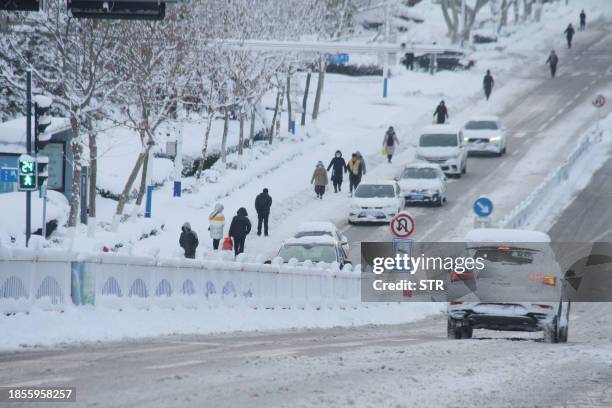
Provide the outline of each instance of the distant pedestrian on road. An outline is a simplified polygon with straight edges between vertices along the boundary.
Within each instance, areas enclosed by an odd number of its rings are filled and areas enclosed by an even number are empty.
[[[487,70],[486,74],[483,80],[483,87],[486,99],[488,101],[490,97],[495,82],[493,77],[490,72],[490,70]]]
[[[213,242],[213,249],[218,251],[220,240],[223,238],[224,232],[225,219],[223,213],[224,208],[222,204],[218,203],[214,206],[214,210],[210,214],[208,219],[209,221],[209,230],[210,236]]]
[[[231,224],[230,223],[229,236],[233,238],[234,244],[234,249],[236,257],[239,254],[244,252],[244,248],[246,236],[250,233],[251,229],[251,223],[248,218],[248,214],[245,208],[241,207],[237,212],[237,215],[233,217]]]
[[[404,57],[404,64],[408,70],[412,71],[414,70],[414,63],[415,57],[414,53],[410,52],[408,53],[406,53]]]
[[[387,159],[390,164],[396,147],[399,144],[399,140],[392,126],[390,126],[385,134],[383,141],[383,147],[386,151]]]
[[[268,223],[271,205],[272,205],[272,198],[269,194],[267,188],[264,188],[262,192],[256,197],[255,202],[255,207],[257,214],[258,218],[258,222],[257,235],[260,236],[262,231],[262,223],[264,228],[264,235],[268,237]]]
[[[575,33],[575,31],[571,23],[570,23],[564,32],[566,36],[568,49],[571,49],[572,44],[572,40]]]
[[[334,193],[341,191],[341,187],[343,180],[343,173],[347,173],[347,166],[345,161],[340,150],[336,150],[334,158],[330,162],[329,166],[327,168],[327,172],[332,168],[331,178],[334,188]]]
[[[585,9],[582,9],[580,15],[580,31],[585,31],[586,27],[586,14],[584,10]]]
[[[546,62],[546,63],[550,65],[550,67],[551,77],[554,78],[556,74],[557,66],[559,60],[557,55],[555,51],[553,50],[552,50]]]
[[[317,198],[322,199],[325,192],[326,187],[328,183],[328,177],[327,172],[324,165],[322,161],[319,161],[316,166],[311,179],[311,184],[313,184],[314,182],[315,192],[317,194]]]
[[[439,124],[444,124],[445,122],[448,118],[448,111],[445,105],[445,102],[442,100],[435,110],[434,115],[436,118],[436,123]]]
[[[361,180],[361,176],[363,171],[363,164],[356,153],[353,153],[351,158],[347,164],[349,172],[350,193],[352,194],[353,190],[357,188]]]
[[[185,222],[181,229],[182,231],[179,240],[179,244],[184,250],[184,254],[185,258],[194,259],[196,253],[196,249],[199,243],[197,235],[191,228],[190,222]]]

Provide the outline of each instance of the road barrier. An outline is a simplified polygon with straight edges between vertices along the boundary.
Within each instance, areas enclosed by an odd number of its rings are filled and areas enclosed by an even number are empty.
[[[601,141],[596,139],[602,136],[597,133],[587,133],[581,139],[564,163],[559,167],[547,178],[531,193],[500,221],[501,227],[517,229],[527,227],[535,215],[551,205],[552,194],[556,188],[566,182],[578,162],[587,155],[585,154],[592,150],[593,146],[597,146],[597,142]]]
[[[316,307],[344,307],[359,304],[361,293],[359,268],[354,271],[349,265],[341,270],[336,264],[314,264],[307,262],[303,265],[277,263],[267,264],[223,260],[223,255],[213,260],[165,259],[106,253],[92,254],[72,253],[58,250],[14,249],[10,250],[4,249],[0,254],[0,313],[26,312],[37,306],[45,310],[62,310],[69,304],[102,306],[121,309],[128,306],[137,308],[162,307],[213,307],[219,305],[247,304],[253,307],[269,308]]]

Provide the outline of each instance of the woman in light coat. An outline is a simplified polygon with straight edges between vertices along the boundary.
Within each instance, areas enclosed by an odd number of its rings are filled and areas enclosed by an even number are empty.
[[[328,177],[327,172],[324,165],[322,161],[319,161],[316,166],[311,179],[311,184],[315,183],[314,184],[315,188],[315,193],[317,194],[317,198],[322,199],[326,186],[328,183]]]
[[[210,236],[213,241],[213,249],[216,250],[218,249],[220,241],[223,238],[224,232],[225,219],[223,213],[224,206],[220,203],[216,203],[214,210],[210,214],[208,219],[210,224],[209,227]]]

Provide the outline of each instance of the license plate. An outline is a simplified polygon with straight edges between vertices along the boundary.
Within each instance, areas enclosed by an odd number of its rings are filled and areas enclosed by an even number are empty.
[[[422,200],[424,199],[424,195],[412,195],[410,196],[412,200]]]

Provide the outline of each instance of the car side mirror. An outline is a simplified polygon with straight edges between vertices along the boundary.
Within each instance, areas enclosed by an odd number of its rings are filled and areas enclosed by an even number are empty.
[[[347,264],[352,266],[352,261],[349,260],[345,260],[344,262],[345,266]]]
[[[271,264],[271,260],[267,260],[263,263],[266,264]]]

